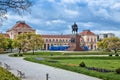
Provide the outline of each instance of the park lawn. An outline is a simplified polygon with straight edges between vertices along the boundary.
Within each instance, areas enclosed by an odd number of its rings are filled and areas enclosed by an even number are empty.
[[[106,73],[94,71],[93,70],[89,70],[85,68],[79,67],[79,64],[83,61],[86,65],[88,67],[93,67],[105,69],[109,70],[113,70],[115,71],[115,69],[120,68],[120,57],[56,57],[48,58],[44,60],[38,60],[34,57],[35,58],[31,57],[28,57],[24,59],[26,60],[38,63],[47,65],[56,67],[72,71],[79,73],[81,73],[96,77],[100,78],[104,80],[120,80],[120,74],[116,74],[116,72],[111,72]],[[56,62],[54,62],[54,61],[58,61]],[[53,61],[52,63],[52,59]]]
[[[22,80],[16,77],[10,72],[5,69],[4,70],[1,66],[0,69],[0,80]]]
[[[83,62],[85,63],[87,67],[94,67],[106,69],[114,70],[120,67],[120,60],[106,60],[96,59],[98,60],[94,59],[65,59],[61,60],[58,60],[58,62],[66,64],[70,64],[73,65],[71,64],[78,66],[79,66],[80,63]]]

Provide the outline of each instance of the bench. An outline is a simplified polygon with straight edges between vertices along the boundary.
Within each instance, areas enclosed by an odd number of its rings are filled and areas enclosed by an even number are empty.
[[[18,74],[17,75],[21,78],[25,78],[25,73],[21,72],[23,71],[17,70]]]
[[[9,65],[5,63],[4,62],[4,67],[8,70],[10,70],[11,69]]]

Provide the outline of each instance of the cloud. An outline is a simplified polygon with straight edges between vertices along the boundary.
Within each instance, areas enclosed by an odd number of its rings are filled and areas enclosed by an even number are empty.
[[[32,27],[37,30],[37,33],[59,34],[63,33],[66,34],[70,34],[71,32],[71,26],[75,21],[78,25],[79,29],[79,31],[81,31],[85,29],[90,29],[91,31],[95,31],[96,34],[103,31],[103,32],[106,31],[106,32],[110,31],[114,33],[118,36],[120,36],[120,33],[118,33],[120,28],[120,0],[35,0],[34,3],[33,7],[31,9],[31,14],[24,14],[22,17],[14,13],[9,13],[8,16],[8,20],[4,21],[4,24],[0,29],[4,31],[4,33],[6,29],[10,28],[19,20],[23,20],[27,23]]]

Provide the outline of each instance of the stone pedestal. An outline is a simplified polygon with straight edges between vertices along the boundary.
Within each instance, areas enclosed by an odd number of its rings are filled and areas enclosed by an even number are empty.
[[[71,41],[69,44],[70,46],[70,48],[68,48],[68,51],[84,51],[84,49],[80,47],[80,40],[81,36],[77,34],[76,34],[72,36]]]

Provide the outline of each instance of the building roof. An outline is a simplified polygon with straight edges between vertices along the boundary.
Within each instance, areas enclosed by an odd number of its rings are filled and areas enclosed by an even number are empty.
[[[40,35],[44,38],[71,38],[73,36],[71,35]]]
[[[94,33],[89,30],[82,30],[84,31],[79,34],[81,35],[96,35]]]
[[[18,30],[24,28],[25,28],[35,31],[35,30],[30,27],[30,26],[25,23],[25,21],[17,21],[15,25],[9,30],[6,32],[13,30]]]

